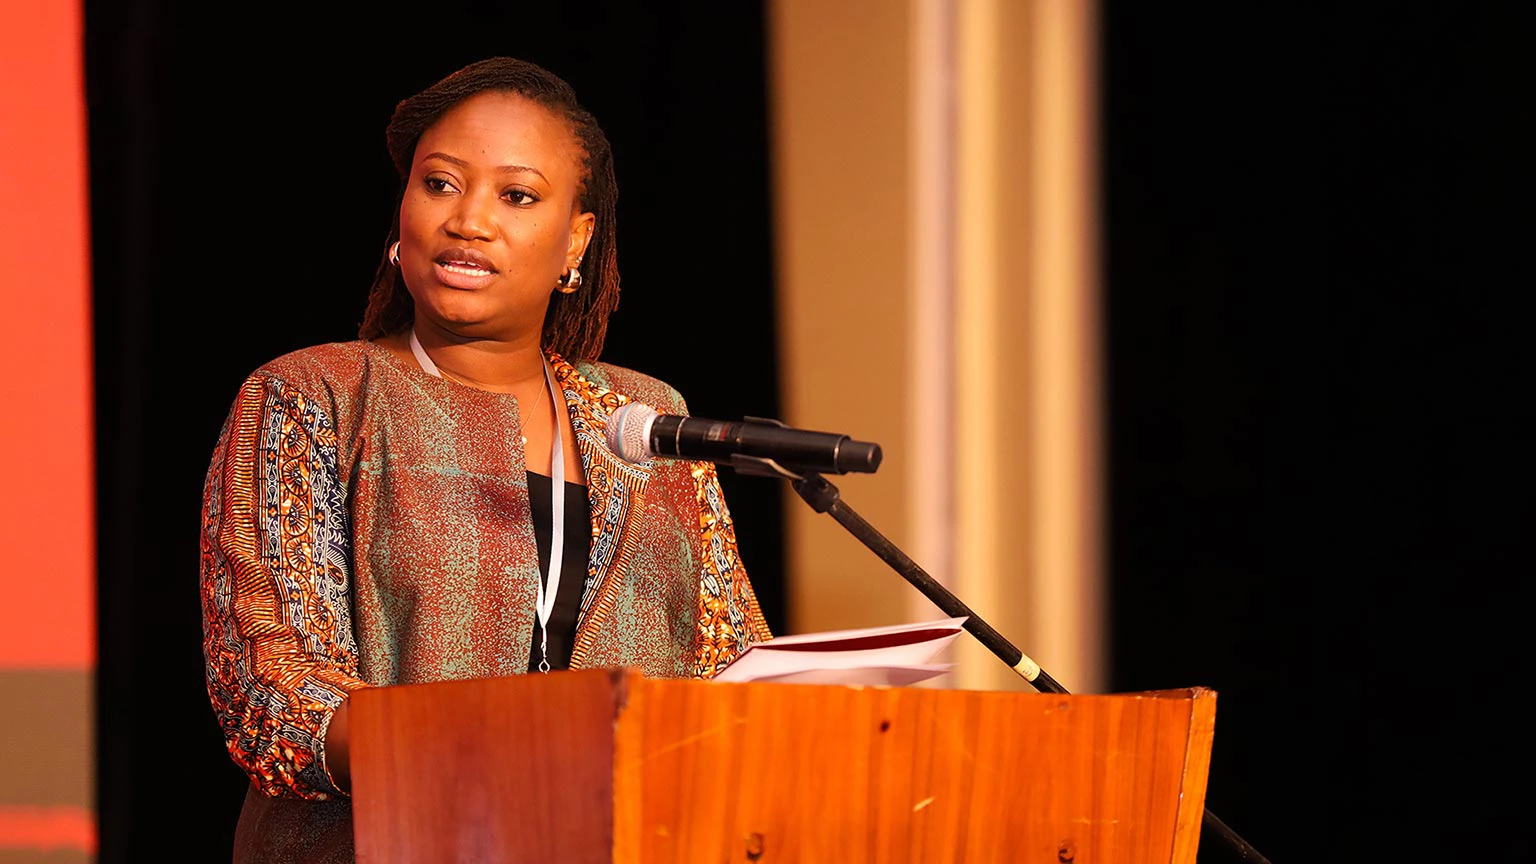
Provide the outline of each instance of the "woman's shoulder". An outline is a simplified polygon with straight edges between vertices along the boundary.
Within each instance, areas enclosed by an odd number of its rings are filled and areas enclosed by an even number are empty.
[[[686,403],[682,395],[675,387],[657,377],[626,367],[602,361],[577,361],[572,364],[581,376],[597,387],[623,396],[627,401],[640,402],[662,411],[681,414],[687,414]]]
[[[280,378],[291,383],[318,380],[351,381],[389,369],[398,369],[399,363],[386,347],[365,340],[354,340],[315,344],[282,354],[267,361],[250,373],[250,378]]]
[[[294,383],[317,378],[355,378],[367,369],[382,349],[362,340],[318,344],[290,351],[265,362],[251,373],[252,378],[275,378]]]
[[[369,341],[354,340],[318,344],[286,352],[263,363],[247,375],[241,389],[256,387],[273,391],[285,402],[301,396],[308,402],[318,400],[336,410],[361,402],[365,390],[401,375],[401,364],[385,347]]]

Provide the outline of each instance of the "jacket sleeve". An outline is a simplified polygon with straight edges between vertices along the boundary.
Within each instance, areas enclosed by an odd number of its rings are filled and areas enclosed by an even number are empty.
[[[231,757],[265,796],[322,800],[341,795],[324,761],[324,739],[330,720],[347,693],[366,685],[357,676],[358,660],[351,624],[351,537],[345,494],[338,481],[335,429],[321,406],[277,379],[257,375],[244,382],[219,437],[204,484],[200,576],[207,691]]]
[[[699,590],[694,677],[709,678],[719,672],[751,644],[772,638],[738,552],[733,523],[720,486],[716,467],[711,462],[695,462],[690,465],[698,501],[701,548],[701,569]]]

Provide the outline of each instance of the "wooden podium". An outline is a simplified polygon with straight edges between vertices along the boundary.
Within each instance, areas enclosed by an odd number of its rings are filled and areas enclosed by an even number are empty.
[[[1213,735],[1216,693],[1203,688],[1108,695],[1076,695],[646,679],[635,670],[586,670],[552,674],[367,689],[352,694],[352,767],[357,860],[363,864],[390,862],[712,862],[1033,862],[1194,864],[1199,837]]]

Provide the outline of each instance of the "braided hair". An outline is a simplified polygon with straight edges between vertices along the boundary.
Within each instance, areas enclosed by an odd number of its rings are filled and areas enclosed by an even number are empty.
[[[494,57],[467,65],[397,104],[386,131],[386,144],[401,180],[401,189],[358,336],[366,340],[402,332],[413,324],[414,304],[397,267],[388,260],[388,250],[399,238],[400,209],[408,184],[416,145],[426,130],[451,108],[469,97],[488,91],[516,93],[566,119],[584,152],[583,171],[578,190],[579,207],[595,216],[594,230],[581,265],[582,288],[570,294],[553,292],[541,339],[541,346],[571,360],[595,360],[601,352],[609,318],[618,305],[619,291],[615,225],[617,189],[610,144],[594,117],[578,103],[573,89],[566,81],[534,63],[507,57]]]

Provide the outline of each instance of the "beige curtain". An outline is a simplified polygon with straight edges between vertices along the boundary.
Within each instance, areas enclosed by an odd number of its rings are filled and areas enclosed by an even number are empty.
[[[772,0],[768,17],[783,396],[786,423],[881,442],[885,458],[879,473],[832,478],[846,502],[1072,692],[1101,692],[1105,651],[1100,563],[1100,463],[1095,186],[1095,8],[1091,2],[882,0]],[[791,630],[797,632],[879,625],[936,617],[943,613],[838,524],[789,495],[787,530]],[[943,685],[980,689],[1031,689],[977,641],[966,636],[955,652],[958,672]]]

